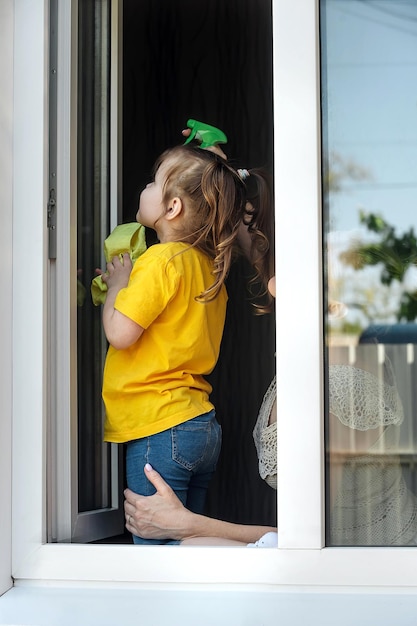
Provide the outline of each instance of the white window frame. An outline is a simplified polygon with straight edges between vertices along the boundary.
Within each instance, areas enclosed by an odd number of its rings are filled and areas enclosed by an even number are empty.
[[[0,278],[0,344],[2,348],[2,356],[0,370],[0,396],[1,400],[0,437],[0,494],[2,505],[0,509],[0,555],[0,594],[12,586],[11,571],[11,443],[12,429],[11,425],[12,407],[12,376],[10,364],[12,363],[12,279],[13,273],[12,240],[13,172],[12,160],[13,150],[13,137],[12,133],[13,117],[13,53],[13,0],[6,0],[1,4],[0,23],[0,76],[2,76],[2,104],[0,114],[0,161],[2,165],[0,169],[0,247],[3,255],[4,263]]]
[[[15,0],[15,6],[13,230],[13,478],[12,516],[13,538],[12,571],[16,584],[47,584],[51,581],[126,584],[132,586],[178,584],[186,587],[217,584],[226,585],[272,586],[315,588],[387,587],[404,589],[417,586],[416,550],[407,548],[324,548],[324,467],[322,345],[321,241],[318,16],[317,0],[274,0],[275,159],[277,218],[277,341],[279,497],[279,550],[250,550],[231,548],[194,548],[45,544],[45,475],[46,471],[45,436],[48,391],[46,382],[47,346],[48,279],[46,223],[48,131],[47,127],[48,79],[48,1]],[[73,163],[71,108],[62,136],[68,141],[64,206],[70,204]],[[71,89],[71,36],[62,47],[60,71],[67,71],[67,99],[69,104]]]

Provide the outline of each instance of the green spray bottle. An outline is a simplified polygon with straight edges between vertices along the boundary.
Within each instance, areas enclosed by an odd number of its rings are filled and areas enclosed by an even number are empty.
[[[189,119],[187,122],[187,127],[191,129],[191,133],[183,145],[190,143],[194,138],[202,142],[200,146],[202,148],[206,148],[218,144],[223,144],[227,143],[227,137],[220,129],[202,122],[197,121],[193,119]]]

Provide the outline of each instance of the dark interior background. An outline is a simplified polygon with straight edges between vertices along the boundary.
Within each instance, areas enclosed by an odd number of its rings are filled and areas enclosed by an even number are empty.
[[[167,147],[182,142],[181,131],[190,117],[222,128],[229,140],[225,150],[230,161],[238,167],[263,166],[273,171],[272,39],[271,0],[124,0],[123,37],[123,222],[135,220],[139,192],[148,181],[154,160]],[[247,284],[252,269],[244,259],[239,259],[228,278],[229,306],[220,359],[210,379],[213,385],[212,396],[223,431],[223,444],[219,465],[209,493],[207,512],[212,516],[243,523],[276,524],[276,493],[260,480],[252,432],[263,395],[274,373],[274,315],[255,316]]]

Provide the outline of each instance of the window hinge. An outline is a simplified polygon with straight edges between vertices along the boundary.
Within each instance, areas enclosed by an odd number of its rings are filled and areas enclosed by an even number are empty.
[[[48,242],[49,252],[49,259],[56,259],[56,195],[56,191],[52,187],[49,191],[49,198],[47,208],[47,224],[49,240]]]

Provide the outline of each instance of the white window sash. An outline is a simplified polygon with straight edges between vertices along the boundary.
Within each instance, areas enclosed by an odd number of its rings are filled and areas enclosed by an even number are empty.
[[[276,234],[277,328],[278,484],[279,501],[278,512],[279,544],[286,548],[321,548],[324,544],[324,446],[322,402],[322,342],[321,251],[320,155],[319,148],[320,132],[318,26],[316,1],[298,0],[295,4],[279,0],[274,2],[274,80]]]
[[[60,541],[69,541],[71,537],[79,541],[92,541],[99,538],[118,534],[123,526],[123,516],[119,507],[121,500],[118,479],[119,456],[120,450],[116,445],[112,447],[111,461],[112,485],[111,504],[109,508],[78,513],[77,359],[77,332],[76,281],[66,278],[75,276],[77,271],[77,255],[75,234],[77,230],[77,111],[78,3],[74,1],[58,0],[57,41],[57,183],[57,257],[49,265],[50,317],[56,328],[50,330],[49,358],[50,386],[50,425],[48,429],[48,455],[54,455],[54,463],[47,464],[48,501],[51,505],[48,522],[51,526],[48,535]],[[121,205],[118,196],[119,191],[118,172],[120,119],[111,119],[110,170],[111,218],[111,229],[117,224],[117,207]],[[119,3],[113,0],[111,25],[113,29],[113,41],[118,43],[119,15]],[[112,80],[116,86],[120,80],[117,50],[112,50]],[[119,112],[117,88],[111,88],[112,111]],[[102,241],[109,234],[103,229]],[[55,335],[61,341],[54,341]]]
[[[16,1],[15,97],[14,262],[13,286],[14,290],[13,415],[14,440],[13,459],[13,573],[17,584],[59,582],[131,585],[225,585],[321,587],[377,586],[406,588],[417,586],[416,551],[404,548],[322,548],[324,532],[322,356],[320,207],[317,7],[315,0],[274,0],[275,108],[277,228],[277,332],[279,448],[279,550],[254,550],[235,548],[196,548],[45,544],[45,420],[47,400],[46,378],[47,296],[46,234],[47,70],[47,1]],[[23,251],[30,264],[21,264]]]

